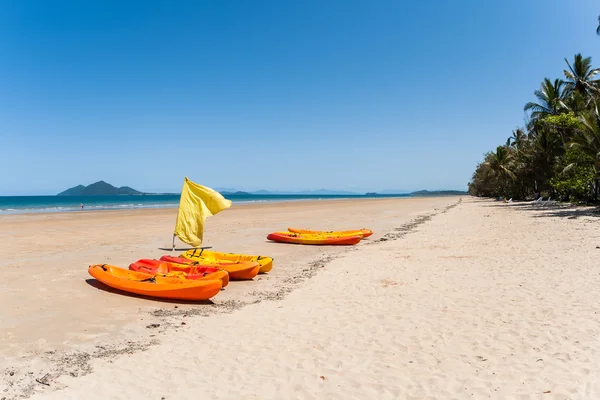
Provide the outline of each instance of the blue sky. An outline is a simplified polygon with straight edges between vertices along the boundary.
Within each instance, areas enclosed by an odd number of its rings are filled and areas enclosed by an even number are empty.
[[[600,38],[595,33],[600,6],[591,0],[577,0],[577,7],[560,0],[448,1],[351,0],[243,1],[14,1],[2,2],[0,46],[0,195],[54,194],[69,187],[104,180],[115,185],[127,185],[143,191],[179,191],[185,176],[204,185],[252,190],[335,189],[357,191],[439,189],[464,189],[483,153],[504,142],[514,128],[524,123],[523,107],[544,77],[561,77],[565,62],[578,52],[591,57],[595,66],[600,66]]]

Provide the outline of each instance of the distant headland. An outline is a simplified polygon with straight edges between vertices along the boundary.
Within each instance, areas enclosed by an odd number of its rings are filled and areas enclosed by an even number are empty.
[[[76,186],[57,194],[57,196],[88,196],[111,195],[139,195],[146,194],[127,186],[117,187],[103,181],[99,181],[88,186],[80,185]]]

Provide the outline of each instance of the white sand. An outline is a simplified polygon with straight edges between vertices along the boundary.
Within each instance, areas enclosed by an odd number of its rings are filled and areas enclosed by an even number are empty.
[[[328,258],[338,256],[356,248],[283,245],[267,241],[266,234],[276,230],[284,230],[289,226],[323,229],[334,227],[341,229],[368,226],[376,231],[372,241],[384,236],[390,231],[422,213],[456,202],[456,198],[421,198],[338,201],[296,202],[275,204],[237,205],[207,221],[205,239],[218,250],[275,256],[275,269],[251,282],[233,282],[213,300],[213,305],[188,305],[175,308],[174,304],[107,292],[87,274],[88,264],[105,262],[126,267],[132,261],[145,257],[157,257],[166,253],[161,247],[169,247],[177,210],[143,210],[108,212],[83,212],[0,216],[1,267],[4,279],[0,280],[0,303],[8,306],[0,308],[0,394],[10,398],[46,388],[44,382],[57,387],[56,378],[62,375],[80,376],[92,370],[88,361],[98,357],[110,359],[121,353],[133,353],[172,330],[171,315],[208,315],[227,312],[264,300],[279,299],[313,275]],[[158,329],[146,329],[150,324],[161,324]]]
[[[578,211],[541,209],[518,204],[508,205],[465,198],[461,204],[420,223],[414,231],[393,240],[361,245],[326,264],[316,275],[279,301],[264,301],[224,314],[204,317],[177,315],[163,319],[173,326],[156,337],[160,343],[144,351],[91,361],[92,372],[82,377],[60,376],[33,398],[54,399],[202,399],[206,398],[233,399],[446,399],[479,398],[508,399],[600,399],[600,320],[597,291],[600,281],[598,215],[586,217]],[[58,386],[66,389],[52,392]]]

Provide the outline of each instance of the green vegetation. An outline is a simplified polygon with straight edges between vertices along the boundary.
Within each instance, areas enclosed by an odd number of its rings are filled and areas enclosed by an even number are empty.
[[[576,54],[572,61],[565,59],[564,79],[554,79],[544,78],[539,89],[534,92],[537,101],[525,103],[524,110],[529,116],[526,126],[516,129],[504,144],[485,154],[483,161],[478,164],[469,184],[469,193],[476,196],[527,199],[543,196],[572,201],[599,201],[600,192],[600,68],[593,68],[591,58]],[[600,16],[597,32],[600,36]]]

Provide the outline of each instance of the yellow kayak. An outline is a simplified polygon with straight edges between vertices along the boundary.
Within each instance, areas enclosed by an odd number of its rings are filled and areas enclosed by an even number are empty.
[[[365,238],[371,236],[374,232],[368,229],[363,229],[340,231],[326,231],[312,230],[293,228],[288,228],[288,231],[291,232],[305,234],[309,234],[329,236],[355,236],[359,235]]]
[[[226,253],[211,251],[204,249],[193,249],[179,255],[181,257],[186,258],[194,261],[214,263],[241,263],[256,262],[260,265],[259,273],[265,273],[271,271],[273,264],[273,260],[271,257],[252,255],[230,253]]]

